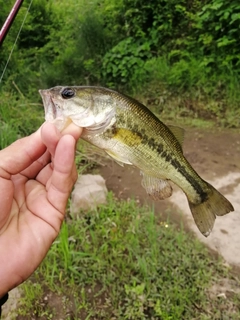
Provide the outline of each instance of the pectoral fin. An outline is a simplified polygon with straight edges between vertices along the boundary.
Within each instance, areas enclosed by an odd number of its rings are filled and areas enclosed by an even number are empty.
[[[115,153],[109,150],[105,150],[106,153],[116,161],[119,165],[124,166],[124,164],[132,165],[132,163],[127,159],[118,154]]]
[[[171,196],[172,194],[172,188],[168,181],[157,178],[150,176],[146,175],[145,173],[141,172],[142,177],[143,175],[142,183],[141,183],[150,197],[154,200],[162,200],[167,198]]]

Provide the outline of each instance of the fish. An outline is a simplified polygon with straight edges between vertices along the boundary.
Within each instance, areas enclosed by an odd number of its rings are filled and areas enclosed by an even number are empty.
[[[103,150],[117,162],[121,165],[131,165],[139,168],[142,179],[141,183],[150,197],[155,201],[165,199],[171,196],[173,191],[171,181],[185,193],[194,220],[199,230],[205,237],[209,236],[213,228],[216,216],[222,216],[234,210],[232,204],[218,191],[209,183],[201,178],[184,156],[182,147],[184,135],[184,130],[177,126],[166,125],[144,105],[135,99],[113,90],[107,88],[94,86],[57,86],[52,88],[38,91],[42,97],[45,113],[45,120],[54,123],[58,129],[62,130],[71,122],[84,129],[81,138]]]

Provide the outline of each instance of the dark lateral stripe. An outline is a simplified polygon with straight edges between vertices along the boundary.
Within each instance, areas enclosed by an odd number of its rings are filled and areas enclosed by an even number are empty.
[[[164,151],[164,147],[163,144],[156,142],[156,140],[152,138],[151,139],[147,139],[147,137],[143,137],[147,143],[150,148],[157,151],[159,155],[159,157],[161,157],[167,162],[171,163],[174,168],[183,175],[184,178],[189,182],[196,192],[200,197],[202,202],[206,201],[209,195],[205,192],[203,190],[199,183],[187,172],[184,166],[180,164],[181,163],[177,160],[172,158],[172,157],[168,152]]]
[[[185,167],[180,164],[178,160],[174,159],[171,159],[170,162],[176,170],[180,172],[191,185],[199,196],[200,196],[202,202],[206,201],[208,197],[208,194],[205,192],[203,190],[199,183],[186,171]]]

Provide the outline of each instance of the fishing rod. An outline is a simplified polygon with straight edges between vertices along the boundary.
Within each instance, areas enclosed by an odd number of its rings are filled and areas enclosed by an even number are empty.
[[[0,31],[0,48],[6,36],[17,14],[24,0],[16,0],[15,4],[13,5],[12,9],[7,18],[1,30]]]

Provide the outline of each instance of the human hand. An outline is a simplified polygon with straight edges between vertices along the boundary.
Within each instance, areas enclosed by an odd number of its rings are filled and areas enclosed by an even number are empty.
[[[38,131],[27,137],[18,140],[8,147],[0,151],[0,266],[0,297],[27,279],[39,265],[47,253],[52,243],[58,235],[64,217],[67,201],[73,186],[77,178],[77,173],[74,161],[76,140],[80,137],[81,129],[73,124],[69,125],[64,133],[60,133],[53,124],[45,123]]]

